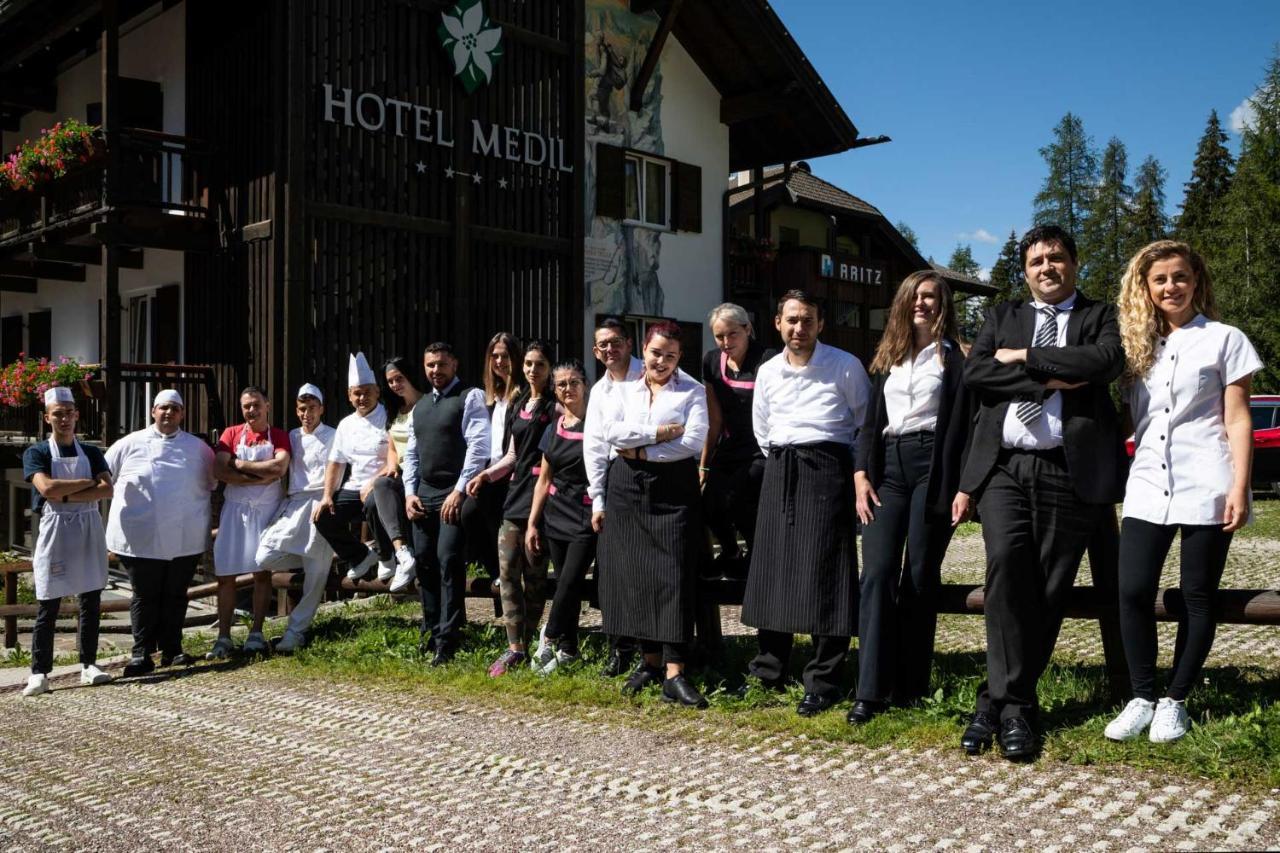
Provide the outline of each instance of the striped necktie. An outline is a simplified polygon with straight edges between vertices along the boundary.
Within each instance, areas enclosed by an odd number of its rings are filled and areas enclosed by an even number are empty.
[[[1037,330],[1034,339],[1033,346],[1040,348],[1057,346],[1058,330],[1056,319],[1058,309],[1052,305],[1037,309],[1043,317],[1043,321]],[[1023,401],[1018,404],[1015,413],[1018,420],[1025,425],[1029,427],[1041,417],[1043,410],[1042,404],[1031,401]]]

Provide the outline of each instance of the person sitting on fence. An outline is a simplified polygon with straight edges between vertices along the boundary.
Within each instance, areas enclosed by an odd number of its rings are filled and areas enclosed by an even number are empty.
[[[381,561],[377,579],[390,582],[390,591],[394,593],[407,590],[416,578],[416,562],[411,546],[411,531],[405,511],[405,498],[401,470],[410,431],[412,410],[422,396],[420,373],[407,358],[396,356],[386,362],[383,369],[389,395],[385,397],[389,411],[395,414],[388,423],[387,432],[390,439],[385,466],[373,483],[374,511],[365,518],[374,535],[380,555],[389,552],[394,554],[394,560]]]
[[[156,395],[152,409],[153,425],[125,436],[111,445],[105,456],[115,483],[106,529],[106,544],[128,571],[132,592],[130,606],[133,640],[132,656],[123,670],[126,677],[145,674],[156,668],[151,654],[159,648],[162,666],[193,664],[193,659],[182,651],[182,630],[188,604],[186,591],[208,546],[211,492],[218,484],[213,475],[214,452],[204,440],[181,429],[186,406],[176,390],[162,390]]]
[[[269,602],[272,592],[270,572],[257,571],[256,551],[263,532],[274,516],[283,495],[283,479],[289,468],[290,448],[288,434],[283,430],[269,425],[270,403],[264,390],[250,385],[242,391],[239,400],[245,422],[226,429],[215,446],[215,477],[226,484],[214,549],[214,567],[217,578],[218,638],[205,659],[218,660],[228,658],[235,650],[230,633],[236,598],[235,576],[244,572],[255,572],[253,596],[256,610],[258,601]],[[242,650],[250,654],[262,654],[267,648],[259,621],[250,632]]]
[[[1185,736],[1190,724],[1184,701],[1199,677],[1212,645],[1216,626],[1213,604],[1234,532],[1250,519],[1250,481],[1253,446],[1250,395],[1251,376],[1264,366],[1248,338],[1237,328],[1218,322],[1211,281],[1203,259],[1184,243],[1162,239],[1143,248],[1130,261],[1119,296],[1119,323],[1126,356],[1126,397],[1135,428],[1135,452],[1127,482],[1120,539],[1120,626],[1134,697],[1104,731],[1111,740],[1130,740],[1150,726],[1149,741],[1170,742]],[[1178,625],[1170,683],[1157,705],[1155,677],[1157,634],[1152,604],[1173,538],[1181,533],[1181,590],[1186,610]]]
[[[78,413],[71,390],[61,386],[48,389],[44,394],[45,420],[51,428],[50,439],[27,448],[23,457],[24,478],[33,485],[32,510],[39,515],[39,529],[32,560],[38,606],[32,644],[32,673],[22,695],[31,697],[48,691],[48,673],[52,670],[54,630],[62,596],[78,595],[79,611],[78,637],[82,685],[100,685],[111,678],[96,666],[101,592],[107,583],[107,550],[98,500],[112,496],[110,470],[100,449],[81,445],[74,435]]]
[[[379,401],[379,389],[374,374],[362,352],[349,356],[348,398],[355,411],[340,421],[333,438],[324,479],[322,498],[313,509],[312,518],[319,533],[349,567],[347,578],[355,582],[364,577],[381,558],[391,559],[390,542],[384,544],[388,552],[380,555],[377,537],[373,546],[363,544],[352,531],[352,521],[372,518],[375,524],[377,511],[373,491],[375,479],[385,470],[390,442],[386,427],[388,414]],[[349,476],[342,482],[349,468]]]
[[[336,430],[322,422],[324,414],[323,394],[317,386],[307,383],[299,388],[296,395],[296,414],[301,426],[290,431],[290,459],[288,496],[261,539],[256,554],[258,569],[264,571],[289,571],[299,568],[303,569],[303,591],[300,599],[291,611],[285,633],[275,646],[276,651],[287,653],[301,647],[323,596],[335,553],[312,522],[312,513],[324,494],[325,472]],[[256,599],[254,621],[259,624],[266,615],[266,601],[259,612]]]

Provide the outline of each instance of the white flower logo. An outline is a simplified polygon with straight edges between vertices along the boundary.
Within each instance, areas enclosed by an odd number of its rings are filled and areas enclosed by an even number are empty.
[[[485,14],[480,0],[463,0],[442,15],[442,23],[439,33],[443,47],[452,54],[455,76],[459,77],[468,95],[481,84],[491,81],[494,63],[503,55],[500,46],[502,28],[494,26]]]

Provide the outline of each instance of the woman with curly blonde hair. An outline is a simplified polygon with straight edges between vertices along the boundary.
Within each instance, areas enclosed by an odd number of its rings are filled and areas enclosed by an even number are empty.
[[[1212,607],[1234,531],[1249,522],[1252,427],[1249,409],[1251,376],[1263,366],[1250,342],[1240,330],[1217,321],[1211,280],[1202,258],[1185,243],[1162,239],[1143,248],[1131,259],[1120,288],[1119,323],[1126,356],[1125,393],[1135,427],[1135,452],[1126,487],[1119,555],[1121,627],[1134,697],[1106,729],[1105,736],[1115,741],[1138,737],[1149,725],[1151,742],[1169,742],[1184,736],[1190,723],[1184,702],[1211,649],[1216,626]],[[1158,705],[1155,682],[1157,636],[1152,604],[1167,555],[1176,534],[1181,536],[1180,586],[1186,613],[1179,623],[1170,682]]]

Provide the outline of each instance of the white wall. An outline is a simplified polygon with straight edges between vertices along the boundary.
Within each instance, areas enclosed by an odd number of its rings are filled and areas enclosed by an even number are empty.
[[[164,132],[182,135],[185,129],[185,5],[181,4],[141,22],[122,34],[120,42],[120,75],[160,82],[164,99]],[[71,283],[39,279],[37,294],[0,293],[0,317],[51,309],[53,356],[65,355],[89,362],[98,362],[98,302],[101,290],[101,267],[87,266],[85,283]],[[101,58],[96,52],[58,75],[56,113],[29,113],[22,119],[20,135],[4,134],[5,148],[11,148],[15,142],[37,137],[41,130],[66,117],[84,120],[86,104],[101,101]],[[128,311],[129,295],[183,281],[182,253],[146,249],[143,270],[121,270],[122,336],[127,351],[129,320]]]

